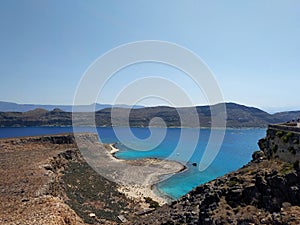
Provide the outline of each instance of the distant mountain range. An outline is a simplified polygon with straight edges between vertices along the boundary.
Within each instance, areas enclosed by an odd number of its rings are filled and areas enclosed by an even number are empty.
[[[195,114],[195,108],[188,107],[180,108],[176,108],[164,106],[150,107],[136,107],[130,110],[129,106],[113,108],[117,119],[114,124],[116,126],[126,126],[128,120],[126,115],[130,114],[129,121],[130,126],[139,127],[147,127],[153,118],[158,117],[162,119],[168,127],[178,127],[182,126],[191,127],[199,127],[192,119]],[[35,108],[41,105],[30,105],[33,109],[26,112],[0,112],[0,127],[46,126],[72,126],[72,113],[62,110],[65,107],[59,106],[57,108],[50,110],[43,108]],[[233,103],[225,103],[227,111],[227,126],[236,128],[243,127],[267,127],[267,124],[280,123],[300,118],[300,111],[283,112],[279,113],[271,114],[254,107],[250,107]],[[212,106],[197,106],[196,111],[201,127],[211,127],[211,112],[210,107],[218,107],[221,105],[219,104]],[[109,107],[98,110],[95,114],[96,126],[112,126],[111,119],[111,105],[106,105]],[[87,119],[95,112],[76,112],[76,124],[88,126],[93,124],[86,124]],[[185,119],[184,124],[182,124],[179,115],[184,115]],[[154,122],[151,126],[159,126],[159,124]],[[46,106],[50,108],[55,106]],[[98,105],[100,106],[104,107],[105,105]]]
[[[58,108],[66,112],[72,112],[73,110],[73,106],[71,105],[49,105],[29,104],[20,104],[9,102],[0,101],[0,112],[25,112],[39,108],[45,109],[50,111],[55,109]],[[113,106],[109,104],[102,104],[94,103],[96,104],[85,105],[81,105],[74,107],[75,111],[82,112],[87,112],[96,111],[107,108],[111,108]],[[121,105],[117,105],[118,107],[127,108],[131,108],[131,106],[123,104]],[[135,108],[141,108],[145,106],[136,105],[132,107]]]

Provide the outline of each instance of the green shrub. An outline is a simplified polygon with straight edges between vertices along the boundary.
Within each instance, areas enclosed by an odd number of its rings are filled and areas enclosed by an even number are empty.
[[[277,131],[276,134],[277,137],[282,137],[284,133],[282,132],[284,131]]]
[[[149,208],[155,208],[155,209],[159,207],[159,203],[155,201],[150,197],[144,197],[145,201],[145,202],[149,204]]]
[[[229,187],[232,187],[236,185],[238,183],[235,181],[229,181],[228,184]]]
[[[293,144],[299,144],[299,139],[295,139],[293,142]]]
[[[226,184],[230,187],[233,187],[237,185],[239,182],[236,180],[231,180]]]
[[[286,136],[282,136],[281,140],[285,143],[287,143],[289,139],[288,136],[284,135]]]
[[[285,175],[294,171],[294,165],[290,163],[285,163],[287,164],[284,164],[280,172],[281,175]]]
[[[293,136],[293,134],[290,130],[286,135],[288,138]]]

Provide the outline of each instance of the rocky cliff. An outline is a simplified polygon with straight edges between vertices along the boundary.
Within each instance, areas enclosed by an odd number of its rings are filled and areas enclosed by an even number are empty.
[[[294,163],[300,160],[300,128],[295,126],[291,126],[288,124],[280,124],[276,125],[269,125],[266,137],[260,140],[259,143],[260,149],[263,150],[268,158],[277,158],[287,162]]]

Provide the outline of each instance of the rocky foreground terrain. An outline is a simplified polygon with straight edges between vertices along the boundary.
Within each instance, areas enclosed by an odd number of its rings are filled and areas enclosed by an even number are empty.
[[[0,139],[0,175],[1,179],[0,186],[0,224],[6,225],[21,224],[43,225],[48,224],[58,225],[75,224],[117,224],[121,221],[117,216],[124,215],[129,218],[137,212],[141,210],[139,203],[127,198],[124,194],[118,192],[116,184],[100,176],[82,159],[81,155],[76,146],[73,134],[65,134],[63,135],[57,135],[19,138]],[[84,138],[94,138],[94,135],[84,134]],[[103,151],[107,150],[103,147]]]
[[[0,187],[0,224],[84,224],[82,219],[59,197],[59,191],[60,187],[55,187],[54,183],[58,176],[48,169],[50,165],[50,160],[69,149],[74,149],[75,145],[68,140],[72,139],[71,134],[64,137],[36,137],[9,139],[0,139],[0,174],[1,178]]]
[[[139,202],[128,198],[117,190],[116,184],[102,177],[92,170],[82,158],[76,146],[73,134],[47,136],[0,139],[0,224],[56,224],[60,225],[73,224],[131,224],[237,224],[245,225],[256,224],[299,224],[300,218],[300,177],[299,162],[289,163],[274,159],[267,159],[263,151],[254,152],[252,162],[240,169],[196,188],[186,195],[168,205],[164,205],[149,213],[143,213]],[[157,206],[148,199],[150,207]],[[92,138],[88,134],[84,138]]]

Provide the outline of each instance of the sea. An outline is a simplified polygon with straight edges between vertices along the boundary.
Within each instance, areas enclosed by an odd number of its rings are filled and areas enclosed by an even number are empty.
[[[173,199],[177,199],[199,185],[236,170],[249,162],[254,151],[258,150],[257,141],[265,136],[266,129],[258,128],[226,129],[224,139],[218,153],[212,163],[204,170],[200,171],[198,166],[203,154],[206,150],[208,141],[212,131],[210,129],[182,128],[169,128],[165,129],[161,128],[137,128],[115,127],[98,127],[97,130],[99,136],[99,140],[103,143],[115,143],[120,150],[116,155],[116,157],[129,160],[149,157],[165,159],[172,155],[177,157],[171,159],[186,163],[186,170],[171,177],[157,184],[155,189],[159,194],[168,196]],[[73,127],[20,127],[16,128],[0,128],[0,138],[55,134],[73,132]],[[161,136],[161,140],[149,149],[150,135]],[[76,128],[76,132],[92,132],[94,129],[87,127]],[[191,152],[191,149],[193,153],[187,160],[183,155],[185,151]],[[182,133],[188,134],[181,138]],[[174,150],[181,153],[174,154]],[[122,140],[118,134],[122,134]],[[127,143],[122,142],[125,138]],[[131,138],[133,133],[135,138]],[[143,151],[138,150],[143,148]]]

